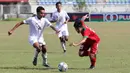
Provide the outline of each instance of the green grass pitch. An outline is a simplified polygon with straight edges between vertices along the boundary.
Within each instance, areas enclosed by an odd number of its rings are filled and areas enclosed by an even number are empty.
[[[94,70],[88,70],[89,64],[90,66],[89,57],[82,57],[82,58],[78,56],[78,48],[80,47],[71,47],[67,46],[67,54],[65,55],[63,54],[58,37],[54,33],[50,28],[46,28],[45,32],[44,33],[44,38],[47,44],[48,52],[48,60],[49,64],[53,67],[50,69],[48,69],[42,66],[42,61],[41,54],[39,54],[38,60],[38,64],[37,66],[33,66],[32,63],[34,51],[34,49],[28,42],[28,28],[30,28],[26,25],[24,25],[19,28],[10,36],[7,35],[7,31],[13,27],[18,21],[0,21],[0,73],[60,73],[57,68],[58,64],[63,61],[67,63],[69,67],[68,71],[65,73],[129,73],[130,71],[130,23],[128,22],[90,22],[86,22],[86,24],[97,32],[98,35],[100,36],[101,40],[99,47],[99,51],[98,51],[96,67]],[[70,42],[74,42],[78,41],[82,38],[81,35],[77,34],[73,27],[73,23],[69,22],[68,25],[70,34],[69,39]]]

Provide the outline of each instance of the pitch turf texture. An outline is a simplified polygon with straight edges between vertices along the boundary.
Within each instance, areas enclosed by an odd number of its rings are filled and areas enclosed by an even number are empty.
[[[130,23],[128,22],[102,22],[104,23],[99,22],[87,23],[89,27],[90,27],[95,30],[98,34],[100,36],[101,40],[99,47],[99,51],[97,56],[97,60],[96,67],[94,70],[88,70],[87,68],[90,66],[89,57],[79,57],[78,54],[78,48],[80,47],[69,47],[68,44],[70,43],[67,43],[67,53],[68,54],[64,55],[62,50],[60,44],[59,40],[52,30],[49,28],[46,29],[44,33],[44,37],[47,44],[48,52],[48,61],[52,68],[50,69],[48,69],[42,66],[42,61],[41,54],[39,54],[38,60],[38,64],[37,66],[33,66],[32,63],[34,51],[34,49],[28,42],[28,26],[26,25],[24,25],[19,28],[15,31],[13,35],[9,36],[7,35],[7,31],[13,27],[18,21],[0,21],[0,73],[60,73],[57,68],[58,64],[63,61],[67,63],[69,67],[68,71],[65,73],[129,73],[130,71]],[[73,27],[73,23],[69,23],[68,25],[70,34],[69,41],[71,42],[75,41],[73,42],[79,41],[82,37],[78,34],[76,32]]]

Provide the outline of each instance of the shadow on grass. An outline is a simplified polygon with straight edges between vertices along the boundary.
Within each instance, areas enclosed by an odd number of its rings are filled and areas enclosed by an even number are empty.
[[[59,68],[51,68],[53,67],[49,68],[37,68],[33,67],[35,68],[31,67],[24,67],[20,66],[22,67],[0,67],[0,69],[10,69],[23,70],[57,70]],[[69,68],[69,70],[86,70],[88,68]]]
[[[31,67],[26,67],[22,66],[24,67],[20,66],[22,67],[0,67],[0,69],[10,69],[23,70],[44,70],[53,69],[57,69],[55,68],[37,68],[33,67],[35,68]]]

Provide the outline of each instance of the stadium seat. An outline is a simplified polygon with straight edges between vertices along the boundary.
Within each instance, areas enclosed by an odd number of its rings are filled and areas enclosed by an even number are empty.
[[[117,4],[121,4],[121,1],[119,0],[117,0]]]
[[[90,4],[96,4],[97,1],[95,0],[89,0],[85,3]]]
[[[105,4],[114,4],[114,0],[107,0],[109,1]]]
[[[66,4],[67,1],[63,0],[59,0],[63,3],[61,4]]]
[[[94,5],[95,4],[98,2],[96,0],[92,0]]]
[[[130,0],[128,0],[128,4],[130,4]]]
[[[53,4],[56,4],[57,0],[52,0]]]
[[[127,2],[127,0],[121,0],[121,4],[126,4]]]
[[[92,4],[92,0],[87,0],[86,4],[87,3],[88,4]]]
[[[128,4],[129,4],[129,0],[125,0],[125,3]]]
[[[116,4],[114,5],[118,4],[118,0],[113,0],[113,4]]]
[[[77,4],[76,0],[73,0],[73,4]]]

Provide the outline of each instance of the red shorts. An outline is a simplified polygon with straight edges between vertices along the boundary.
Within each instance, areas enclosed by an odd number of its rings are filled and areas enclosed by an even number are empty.
[[[79,51],[79,55],[82,56],[88,56],[90,54],[88,53],[96,54],[97,53],[99,41],[95,41],[90,39],[87,39],[86,42],[81,45]]]

